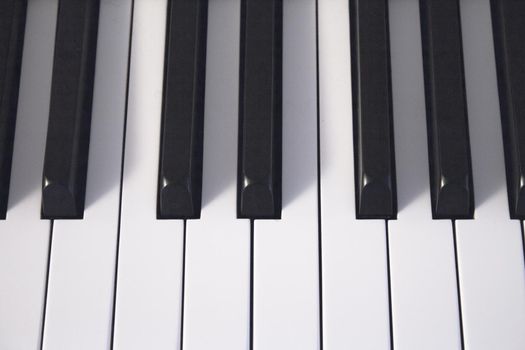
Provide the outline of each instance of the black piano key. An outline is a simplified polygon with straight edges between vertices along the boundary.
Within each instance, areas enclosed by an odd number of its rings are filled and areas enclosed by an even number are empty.
[[[525,1],[513,0],[491,0],[491,6],[495,52],[503,136],[510,215],[513,219],[525,219],[525,43]]]
[[[356,216],[360,219],[392,219],[396,217],[397,212],[393,127],[389,35],[388,12],[388,5],[387,0],[350,0],[351,47],[354,138],[354,151],[356,194]]]
[[[199,218],[201,209],[203,139],[205,74],[208,0],[170,0],[168,11],[163,106],[158,193],[158,219],[190,219]]]
[[[2,0],[0,3],[0,219],[6,219],[10,179],[14,139],[19,87],[24,36],[27,4],[27,0]]]
[[[421,28],[425,87],[429,156],[432,214],[435,219],[467,219],[473,217],[474,203],[470,149],[463,59],[459,0],[420,0]]]
[[[282,113],[282,0],[242,0],[241,5],[240,89],[239,96],[239,143],[238,166],[238,190],[237,209],[239,218],[264,219],[278,219],[281,215],[281,204]]]
[[[43,175],[42,206],[42,217],[49,219],[78,219],[83,217],[88,156],[95,66],[99,10],[99,0],[60,0],[58,11],[50,106]]]

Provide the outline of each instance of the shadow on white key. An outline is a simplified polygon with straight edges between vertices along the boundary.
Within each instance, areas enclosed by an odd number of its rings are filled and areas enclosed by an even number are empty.
[[[253,327],[254,349],[260,350],[271,349],[318,349],[320,345],[319,312],[318,208],[317,187],[317,141],[316,50],[316,12],[314,0],[285,0],[283,11],[283,170],[282,178],[283,207],[281,220],[254,220],[254,323]]]
[[[28,5],[16,128],[11,181],[7,219],[0,222],[0,349],[38,349],[40,345],[45,293],[50,231],[50,221],[40,219],[42,173],[48,116],[57,8],[57,0],[30,1]]]
[[[131,0],[114,2],[101,0],[91,133],[87,181],[86,208],[83,220],[54,220],[53,230],[46,316],[44,334],[44,349],[106,349],[110,348],[113,307],[114,279],[118,225],[122,143],[125,107],[131,8]]]
[[[390,24],[394,117],[395,145],[399,211],[397,220],[388,221],[389,232],[393,327],[393,348],[407,350],[431,349],[442,350],[460,349],[461,345],[460,327],[452,223],[448,220],[432,220],[429,183],[427,137],[420,29],[419,4],[418,0],[390,0]]]
[[[134,0],[134,7],[130,64],[129,93],[122,195],[121,222],[117,279],[114,338],[114,349],[177,349],[180,342],[181,300],[183,238],[183,222],[179,220],[156,220],[158,168],[160,138],[164,51],[167,4],[166,0]]]
[[[203,206],[200,220],[187,220],[184,326],[183,341],[185,350],[215,349],[242,350],[247,349],[249,344],[250,266],[250,220],[236,218],[236,202],[238,105],[240,6],[240,0],[215,0],[209,2],[205,105],[203,183]]]
[[[349,17],[348,0],[320,0],[319,5],[319,62],[321,191],[323,294],[323,340],[326,349],[390,349],[390,334],[387,259],[386,242],[386,229],[384,220],[356,220],[352,119]]]
[[[503,349],[525,349],[525,283],[522,239],[520,221],[510,219],[508,206],[498,94],[489,0],[466,0],[461,2],[461,7],[468,108],[476,207],[474,220],[456,222],[459,271],[464,330],[465,348],[480,350]]]

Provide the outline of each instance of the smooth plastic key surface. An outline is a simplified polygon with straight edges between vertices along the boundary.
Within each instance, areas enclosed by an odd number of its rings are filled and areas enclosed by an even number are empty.
[[[100,0],[61,0],[59,4],[55,44],[52,85],[43,177],[42,200],[42,217],[50,219],[79,219],[83,217],[86,186],[86,180],[90,132],[97,39],[99,10]]]
[[[474,217],[474,198],[466,100],[460,13],[458,0],[420,0],[421,31],[425,88],[430,175],[430,183],[432,203],[432,211],[434,219],[466,219]]]
[[[160,169],[159,174],[157,216],[162,219],[199,218],[201,209],[203,146],[204,100],[208,0],[169,0],[165,61],[165,68],[160,158]]]
[[[282,15],[283,7],[282,0],[241,0],[241,36],[239,110],[239,139],[237,216],[241,218],[263,219],[280,218],[282,205],[281,201],[282,117]]]
[[[501,118],[506,168],[507,186],[509,200],[510,216],[515,219],[525,219],[525,68],[525,47],[524,43],[525,33],[525,2],[521,1],[497,0],[492,0],[491,4],[494,44],[498,82]]]
[[[388,2],[384,0],[350,0],[350,6],[352,81],[352,91],[354,134],[354,147],[356,194],[356,213],[358,218],[392,219],[396,217],[397,211],[396,184],[392,116],[392,99],[389,32],[388,11]]]

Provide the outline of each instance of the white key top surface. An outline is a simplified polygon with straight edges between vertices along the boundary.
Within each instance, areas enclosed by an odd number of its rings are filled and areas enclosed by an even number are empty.
[[[250,266],[250,220],[236,218],[238,100],[240,5],[240,0],[210,1],[208,14],[207,63],[205,101],[203,181],[203,206],[200,220],[187,220],[186,242],[185,300],[183,334],[184,350],[217,349],[246,350],[249,344]]]
[[[119,257],[117,279],[114,342],[114,349],[176,349],[180,342],[183,224],[181,220],[156,220],[158,167],[160,138],[165,33],[167,4],[165,0],[134,0],[130,65],[130,78],[123,181]]]
[[[46,316],[44,334],[44,349],[106,349],[110,348],[113,305],[114,279],[118,225],[121,163],[125,106],[131,9],[131,0],[114,2],[101,0],[100,10],[97,55],[86,195],[86,207],[83,220],[54,220],[53,229]]]
[[[42,173],[48,116],[57,6],[57,0],[30,1],[28,5],[16,128],[7,219],[0,222],[0,349],[16,350],[38,349],[40,345],[44,304],[50,229],[49,221],[40,219]]]
[[[390,24],[396,164],[399,213],[398,219],[389,221],[390,260],[391,278],[393,330],[394,349],[432,349],[458,349],[461,345],[459,314],[452,223],[448,220],[432,220],[430,204],[427,137],[420,29],[419,6],[418,0],[390,0]]]
[[[283,170],[282,179],[283,207],[281,220],[256,220],[254,224],[254,349],[303,349],[319,349],[319,292],[317,161],[316,49],[316,16],[315,0],[284,0],[283,16]]]
[[[461,4],[462,25],[470,135],[476,207],[474,220],[456,221],[459,271],[465,344],[466,349],[486,350],[493,349],[525,349],[525,284],[523,250],[520,221],[510,219],[508,207],[500,116],[489,0],[463,0]]]
[[[390,333],[386,233],[385,221],[381,220],[357,220],[355,216],[355,191],[353,149],[353,137],[349,23],[349,15],[348,0],[320,0],[319,5],[319,59],[321,198],[321,208],[323,268],[323,340],[326,349],[390,349]]]

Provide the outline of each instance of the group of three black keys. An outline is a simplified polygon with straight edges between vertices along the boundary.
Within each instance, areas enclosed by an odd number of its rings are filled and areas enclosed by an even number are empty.
[[[279,219],[281,215],[283,0],[241,0],[237,217],[254,219]],[[100,0],[59,0],[49,115],[42,185],[42,219],[82,219],[84,210]],[[205,75],[208,0],[168,0],[157,212],[158,219],[199,219],[201,208]],[[421,25],[427,120],[432,214],[435,219],[473,218],[474,202],[463,63],[459,0],[420,0]],[[388,18],[388,0],[349,0],[351,37],[353,117],[354,131],[354,159],[356,194],[356,217],[367,219],[393,219],[397,215]],[[513,0],[491,0],[491,5],[504,142],[510,214],[512,218],[525,219],[525,47],[522,42],[525,35],[525,2]],[[0,217],[6,218],[27,4],[27,0],[2,0],[0,7]]]

